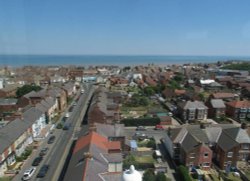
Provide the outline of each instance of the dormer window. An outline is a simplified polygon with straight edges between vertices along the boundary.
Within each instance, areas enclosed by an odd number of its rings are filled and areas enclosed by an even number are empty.
[[[229,158],[233,157],[233,152],[228,152],[227,155],[228,159]]]

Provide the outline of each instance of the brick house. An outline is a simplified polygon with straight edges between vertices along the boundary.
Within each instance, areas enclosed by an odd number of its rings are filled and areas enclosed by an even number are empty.
[[[10,112],[14,111],[18,109],[18,103],[17,105],[18,100],[14,98],[10,98],[8,99],[0,99],[0,113],[6,112]]]
[[[0,90],[0,98],[3,98],[16,97],[16,92],[19,86],[20,85],[7,85],[7,86],[1,89]]]
[[[206,105],[207,105],[209,109],[208,110],[208,117],[213,118],[219,118],[224,115],[225,115],[225,111],[226,107],[223,101],[224,100],[218,99],[212,99],[208,101]]]
[[[224,101],[228,101],[226,102],[234,100],[234,99],[238,97],[236,95],[232,93],[222,92],[216,92],[218,93],[214,93],[210,95],[210,98],[213,99],[222,99]]]
[[[208,143],[208,139],[205,133],[198,127],[193,127],[189,126],[191,127],[186,127],[173,129],[168,131],[168,136],[164,138],[164,144],[170,155],[173,159],[183,164],[190,169],[191,169],[196,166],[200,166],[201,168],[206,170],[210,168],[212,163],[212,157],[213,153],[211,149],[209,147],[207,143]]]
[[[181,127],[168,130],[168,134],[163,140],[164,145],[172,159],[179,161],[185,165],[190,168],[193,166],[201,166],[204,170],[210,167],[213,159],[221,169],[224,169],[237,166],[238,161],[243,161],[248,162],[250,159],[250,139],[247,130],[243,128],[233,125],[219,124],[214,125],[205,126],[193,125],[182,125]]]
[[[8,166],[9,166],[13,165],[16,161],[16,156],[20,156],[24,151],[27,146],[33,142],[32,134],[32,130],[31,128],[32,124],[23,120],[17,119],[13,121],[8,123],[7,125],[0,129],[0,177],[5,175],[3,174],[8,170]]]
[[[76,180],[85,180],[87,181],[92,180],[96,181],[111,180],[121,180],[122,168],[122,157],[120,143],[119,141],[109,141],[106,137],[102,136],[92,130],[90,133],[79,138],[74,146],[72,156],[69,162],[65,175],[64,179],[65,181]],[[105,179],[105,177],[108,173],[109,179]]]
[[[196,120],[206,120],[207,118],[207,113],[208,109],[207,106],[205,106],[203,102],[199,101],[188,101],[184,102],[180,102],[178,105],[178,111],[182,120],[185,121],[192,122]]]
[[[227,102],[226,105],[226,114],[232,118],[238,120],[245,120],[250,118],[250,101],[246,100],[241,100],[243,101],[235,101]]]

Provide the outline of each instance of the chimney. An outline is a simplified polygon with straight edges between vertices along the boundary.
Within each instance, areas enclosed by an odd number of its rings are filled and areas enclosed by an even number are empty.
[[[201,122],[200,125],[200,129],[205,129],[206,127],[206,125],[205,124]]]
[[[247,124],[246,123],[242,123],[241,126],[242,129],[246,129],[247,128]]]

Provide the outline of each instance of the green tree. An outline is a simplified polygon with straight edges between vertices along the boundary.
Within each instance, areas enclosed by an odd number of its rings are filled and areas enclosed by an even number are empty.
[[[145,87],[143,91],[145,95],[149,96],[153,96],[151,95],[155,94],[155,91],[153,87]]]
[[[142,180],[145,181],[157,181],[155,180],[156,178],[154,172],[152,169],[148,169],[144,172]]]
[[[154,180],[159,181],[167,181],[167,178],[165,174],[161,172],[158,172],[156,176],[156,179]]]
[[[181,165],[177,168],[177,172],[179,176],[182,181],[192,181],[192,179],[190,175],[189,174],[188,170],[185,166]]]
[[[155,149],[156,147],[156,143],[154,139],[150,139],[147,143],[147,147],[149,147]]]
[[[138,165],[134,156],[130,154],[128,155],[127,155],[123,162],[123,168],[126,169],[130,169],[128,168],[132,165],[134,165],[136,168],[137,166]]]
[[[17,89],[16,94],[17,97],[21,97],[26,94],[32,91],[36,91],[36,92],[42,89],[40,86],[32,85],[25,85]]]

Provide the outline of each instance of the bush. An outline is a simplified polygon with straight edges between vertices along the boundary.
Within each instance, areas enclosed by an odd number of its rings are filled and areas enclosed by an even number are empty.
[[[144,173],[143,175],[143,179],[141,180],[146,181],[155,181],[156,179],[153,169],[147,169]]]
[[[181,180],[184,181],[192,181],[192,179],[190,175],[189,174],[188,169],[184,166],[182,165],[177,168],[177,172],[179,175]]]
[[[17,97],[21,97],[26,94],[32,91],[36,91],[36,92],[41,90],[42,88],[40,86],[32,85],[26,85],[22,86],[22,87],[17,89],[16,94]]]
[[[147,147],[155,149],[156,147],[156,143],[154,139],[150,139],[147,144]]]
[[[141,118],[137,119],[125,119],[121,120],[121,124],[122,123],[126,126],[154,126],[160,123],[160,119],[158,118]]]
[[[165,174],[161,172],[158,172],[155,178],[156,181],[167,181],[167,178]]]
[[[20,157],[16,157],[16,161],[19,162],[21,162],[27,159],[31,154],[33,150],[32,147],[27,147],[25,151],[22,153]]]
[[[63,124],[62,123],[58,123],[56,127],[58,129],[62,129],[63,128]]]

